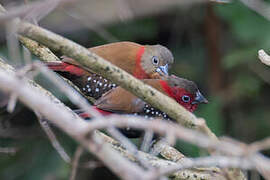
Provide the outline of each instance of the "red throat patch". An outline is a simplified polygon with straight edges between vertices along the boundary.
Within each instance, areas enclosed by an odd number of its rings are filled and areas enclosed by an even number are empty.
[[[145,47],[143,46],[141,46],[138,51],[136,55],[136,66],[134,71],[133,76],[139,79],[145,79],[149,78],[149,75],[145,73],[145,72],[141,66],[141,59],[143,54],[145,50]]]
[[[166,81],[162,80],[160,80],[160,82],[161,86],[166,93],[171,97],[175,99],[174,95],[173,94],[172,90],[169,86]]]

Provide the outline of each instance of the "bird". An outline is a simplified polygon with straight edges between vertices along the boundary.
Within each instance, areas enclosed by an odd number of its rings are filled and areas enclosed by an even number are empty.
[[[175,121],[165,113],[158,109],[153,107],[120,86],[111,90],[106,93],[94,103],[94,108],[98,111],[103,115],[120,114],[140,116],[150,119],[156,118],[160,118],[166,120]],[[145,83],[153,87],[162,93],[174,99],[178,103],[191,112],[195,111],[199,104],[204,103],[208,103],[208,101],[202,94],[195,83],[192,81],[172,75],[162,79],[147,79],[141,80]],[[127,137],[131,138],[135,138],[141,135],[140,131],[133,130],[127,127],[126,129],[120,129]],[[86,113],[80,112],[79,115],[84,118],[89,118],[92,116]]]
[[[111,43],[91,48],[88,50],[94,53],[131,74],[135,77],[139,79],[157,79],[163,76],[167,76],[169,67],[173,64],[174,58],[170,50],[164,46],[160,45],[141,45],[137,43],[124,41],[124,42]],[[55,61],[47,62],[46,65],[52,70],[58,73],[72,82],[80,89],[83,94],[89,97],[96,99],[100,98],[104,93],[116,87],[116,84],[103,77],[97,73],[86,70],[72,59],[68,57],[64,56],[61,61]]]

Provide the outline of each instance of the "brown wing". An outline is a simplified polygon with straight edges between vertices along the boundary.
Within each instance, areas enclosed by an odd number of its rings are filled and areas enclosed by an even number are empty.
[[[143,108],[145,104],[145,102],[141,100],[129,92],[124,89],[120,87],[118,87],[116,88],[111,90],[104,94],[102,97],[97,100],[95,104],[97,108],[108,111],[122,113],[134,113],[142,111]]]
[[[123,69],[131,74],[134,72],[135,65],[136,63],[135,58],[136,60],[136,54],[141,45],[137,44],[138,43],[126,42],[119,42],[115,43],[112,43],[104,45],[94,47],[87,49],[90,51],[107,60],[113,64]],[[71,58],[64,56],[62,56],[62,61],[82,67],[76,61]]]
[[[120,87],[111,90],[106,93],[100,98],[96,101],[95,105],[100,109],[113,112],[130,113],[137,113],[142,111],[146,103],[139,98],[134,95],[126,90]],[[152,86],[158,90],[162,92],[162,88],[160,86],[159,80],[153,79],[149,79],[145,80],[142,80],[146,83]]]

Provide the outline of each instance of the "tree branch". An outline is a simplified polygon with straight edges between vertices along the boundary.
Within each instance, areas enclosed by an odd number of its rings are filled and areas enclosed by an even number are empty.
[[[144,178],[156,176],[152,171],[146,172],[138,170],[137,166],[133,167],[134,165],[128,163],[122,158],[118,159],[119,155],[112,152],[110,148],[105,145],[103,141],[99,139],[101,136],[94,136],[90,135],[91,139],[89,140],[85,138],[91,128],[94,130],[98,127],[104,127],[105,123],[97,120],[90,123],[85,122],[79,118],[74,114],[60,102],[56,99],[48,92],[47,92],[30,80],[26,85],[25,80],[17,79],[11,67],[5,64],[0,63],[1,67],[5,67],[9,70],[7,72],[1,68],[0,73],[0,89],[8,93],[16,92],[20,100],[31,108],[39,112],[49,120],[71,136],[79,142],[91,152],[98,156],[108,167],[112,169],[115,173],[124,178],[130,178],[131,175],[135,178],[142,178],[142,173]],[[199,177],[209,177],[210,180],[212,177],[211,173],[204,172],[195,172],[195,173],[191,170],[186,170],[178,175],[187,178],[187,174],[191,175],[195,175]],[[152,157],[152,163],[150,160],[150,164],[155,165],[160,164],[160,167],[165,167],[163,165],[171,165],[172,162],[168,164],[171,161],[158,160],[149,155],[149,158]],[[121,123],[124,125],[132,125],[133,120],[126,119],[122,119]],[[190,134],[184,134],[187,133],[177,129],[177,132],[182,132],[181,136],[187,138],[196,136],[190,136]],[[146,124],[147,127],[150,128],[157,127],[156,125],[150,126]],[[164,131],[164,127],[160,126],[160,131]],[[127,174],[118,174],[125,170]],[[115,162],[121,163],[116,168]],[[114,148],[120,147],[112,143]],[[137,124],[144,124],[137,120]],[[141,157],[145,157],[144,156],[139,152]],[[125,154],[130,154],[127,150]],[[98,123],[96,126],[94,125],[97,121]],[[208,138],[208,141],[214,141]],[[130,167],[133,170],[130,173]],[[10,84],[7,88],[6,84]],[[124,123],[128,120],[128,124]],[[167,123],[161,121],[159,123]],[[182,128],[177,126],[174,128]],[[37,98],[40,101],[36,101]],[[137,158],[133,156],[135,160]],[[107,122],[111,122],[110,120]],[[108,124],[110,127],[112,126]],[[39,93],[44,92],[41,94]]]
[[[83,145],[88,151],[94,154],[105,164],[114,172],[124,179],[141,179],[145,174],[143,170],[138,166],[130,162],[125,159],[120,155],[114,151],[107,145],[102,142],[99,137],[93,136],[95,137],[90,136],[90,140],[86,139],[88,123],[79,117],[57,99],[53,95],[36,84],[32,81],[24,79],[19,79],[13,71],[9,65],[0,62],[1,67],[0,70],[0,89],[6,93],[10,94],[15,93],[18,95],[18,99],[30,108],[38,112],[43,116],[61,129]],[[115,166],[114,162],[119,162],[118,166]]]
[[[37,42],[25,37],[21,36],[19,36],[19,39],[22,44],[33,54],[43,61],[47,62],[50,61],[60,61],[60,59],[51,52],[50,49],[43,45],[38,43]]]
[[[222,172],[216,168],[209,168],[201,169],[197,168],[193,168],[191,169],[183,169],[179,171],[173,172],[170,176],[171,178],[178,179],[196,180],[200,179],[211,180],[213,179],[218,180],[225,180],[225,178]],[[174,162],[166,160],[164,160],[141,151],[139,151],[140,156],[152,165],[152,166],[157,167],[160,169],[167,168],[173,166],[182,165],[180,164],[185,165],[184,161],[180,162]],[[112,147],[130,160],[136,162],[136,157],[129,153],[126,149],[121,146],[121,144],[110,137],[106,135],[99,132],[96,132],[100,134],[104,141],[108,142]],[[185,161],[189,159],[184,157]]]

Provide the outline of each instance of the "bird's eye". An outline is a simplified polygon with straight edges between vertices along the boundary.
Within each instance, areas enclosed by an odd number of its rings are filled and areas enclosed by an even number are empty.
[[[158,65],[159,64],[159,60],[158,57],[154,56],[152,58],[152,62],[154,65]]]
[[[182,101],[186,103],[188,103],[190,101],[190,97],[186,95],[182,96]]]

